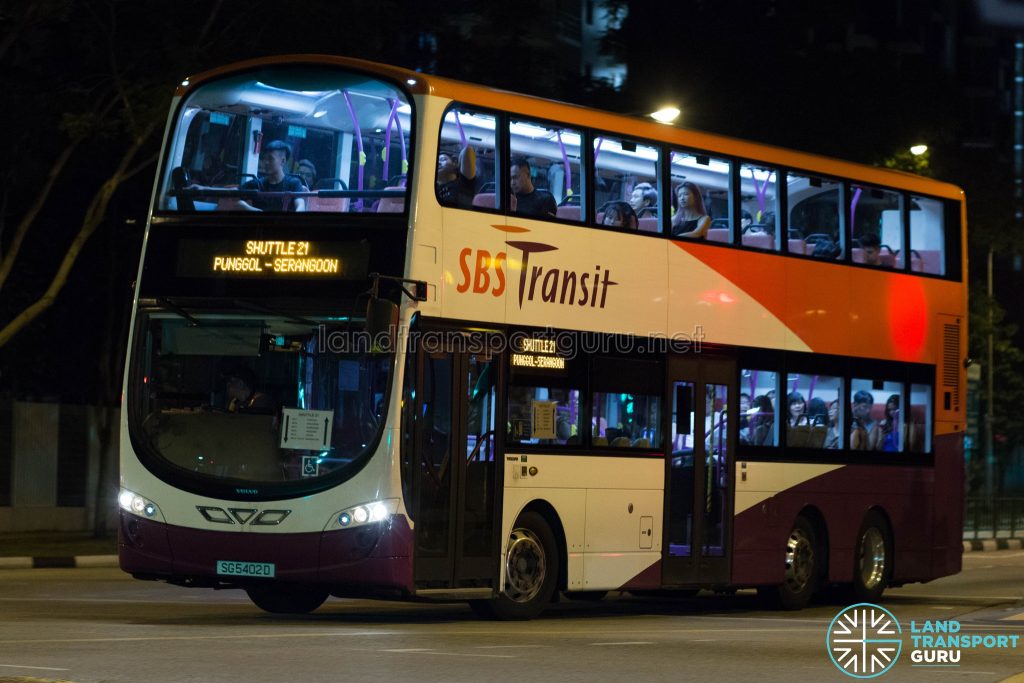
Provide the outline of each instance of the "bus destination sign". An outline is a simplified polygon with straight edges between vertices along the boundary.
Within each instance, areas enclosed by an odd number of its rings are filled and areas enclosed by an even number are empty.
[[[185,239],[179,242],[177,275],[181,277],[240,277],[266,279],[291,278],[344,279],[362,279],[366,277],[369,257],[369,245],[365,243],[318,242],[295,240],[220,240],[214,241]]]
[[[515,339],[514,347],[511,357],[511,363],[513,367],[523,369],[546,370],[564,370],[566,366],[565,358],[559,355],[556,340],[524,337]]]

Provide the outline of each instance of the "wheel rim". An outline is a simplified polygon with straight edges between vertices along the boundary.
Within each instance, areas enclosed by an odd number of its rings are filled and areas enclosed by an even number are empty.
[[[547,564],[544,549],[537,536],[530,530],[523,528],[516,528],[510,535],[506,561],[505,595],[514,602],[525,603],[531,601],[540,593],[546,576]]]
[[[786,557],[786,569],[785,582],[792,592],[799,593],[806,589],[813,577],[815,560],[813,544],[806,532],[796,527],[791,533],[787,542]]]
[[[886,549],[884,537],[880,530],[874,527],[870,527],[863,534],[860,545],[860,578],[864,588],[873,589],[883,582],[886,569]]]

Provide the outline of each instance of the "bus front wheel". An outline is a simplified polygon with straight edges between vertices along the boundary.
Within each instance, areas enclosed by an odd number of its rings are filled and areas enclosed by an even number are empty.
[[[877,602],[890,581],[892,569],[892,542],[887,523],[882,515],[875,511],[870,511],[865,517],[858,533],[854,558],[853,587],[854,597],[861,602]]]
[[[473,609],[483,616],[505,620],[522,620],[536,617],[550,603],[554,594],[559,574],[559,557],[555,537],[543,515],[533,511],[526,511],[518,518],[508,539],[504,559],[504,584],[501,592],[495,599],[471,602]]]
[[[819,582],[820,567],[819,548],[815,528],[804,516],[798,516],[786,540],[785,555],[785,573],[783,582],[776,586],[759,587],[759,594],[770,606],[787,610],[798,610],[804,607],[817,590]]]
[[[254,586],[247,588],[246,592],[253,603],[264,611],[277,614],[306,614],[315,610],[325,602],[329,594],[328,590],[305,586],[270,584],[268,585]]]

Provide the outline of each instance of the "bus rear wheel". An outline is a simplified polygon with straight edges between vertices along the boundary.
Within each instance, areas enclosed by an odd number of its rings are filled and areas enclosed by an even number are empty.
[[[504,557],[504,583],[501,593],[491,600],[474,601],[470,604],[478,614],[486,617],[507,620],[521,620],[530,619],[540,614],[553,597],[559,574],[559,557],[555,537],[544,517],[537,512],[527,511],[518,518],[509,536]]]
[[[813,524],[803,516],[798,516],[787,538],[784,558],[785,564],[785,573],[783,582],[776,586],[759,587],[759,594],[770,606],[786,610],[798,610],[805,607],[818,588],[821,566],[816,532]]]
[[[328,590],[312,587],[291,585],[271,584],[269,585],[248,587],[246,592],[253,603],[264,611],[277,614],[306,614],[315,610],[323,604],[329,595]]]
[[[858,533],[854,557],[853,586],[854,597],[861,602],[875,602],[880,599],[891,578],[892,566],[892,542],[887,523],[882,515],[875,511],[870,511],[865,517]]]

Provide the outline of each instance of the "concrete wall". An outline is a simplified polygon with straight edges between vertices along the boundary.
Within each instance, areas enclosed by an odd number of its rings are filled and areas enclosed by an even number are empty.
[[[116,512],[117,477],[116,430],[105,453],[101,453],[100,435],[106,424],[118,425],[118,410],[103,407],[24,402],[0,404],[0,422],[4,427],[0,432],[0,486],[6,490],[0,491],[0,531],[75,530],[92,530],[98,514],[106,528],[112,530]],[[102,487],[97,486],[102,458],[106,458],[106,474]]]

